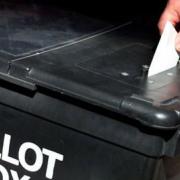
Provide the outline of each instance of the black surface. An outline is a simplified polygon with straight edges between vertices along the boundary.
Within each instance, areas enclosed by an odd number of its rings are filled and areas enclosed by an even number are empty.
[[[107,27],[107,24],[93,19],[86,16],[81,16],[77,13],[66,10],[64,10],[50,4],[36,3],[21,3],[6,1],[0,1],[0,15],[1,19],[0,24],[0,30],[1,58],[4,56],[11,56],[12,58],[16,58],[20,56],[25,55],[32,53],[36,51],[42,51],[46,49],[49,49],[55,46],[59,46],[70,42],[99,30]]]
[[[179,98],[179,84],[178,71],[170,77],[166,72],[151,79],[147,79],[143,74],[143,65],[149,65],[151,61],[157,41],[158,34],[153,23],[145,22],[143,18],[137,19],[133,18],[127,21],[127,18],[119,20],[119,25],[108,23],[73,12],[62,9],[57,6],[35,3],[27,3],[18,4],[2,1],[1,12],[2,16],[1,23],[1,34],[0,43],[2,44],[0,61],[1,59],[0,75],[1,79],[33,91],[38,90],[38,86],[62,93],[77,99],[126,115],[139,121],[145,125],[157,128],[168,129],[176,128],[180,125],[178,109],[180,111]],[[144,102],[144,106],[146,106],[146,100],[151,104],[153,111],[149,111],[149,117],[148,124],[146,120],[148,109],[144,115],[142,108],[140,112],[132,109],[129,101],[129,110],[127,105],[125,109],[122,105],[126,101],[128,96],[134,103],[134,94],[138,97],[139,105]],[[162,119],[161,114],[166,118]]]
[[[112,29],[75,43],[67,45],[66,47],[60,47],[53,50],[37,55],[39,56],[34,55],[25,59],[19,59],[13,60],[14,67],[11,72],[12,74],[16,75],[16,68],[19,67],[24,68],[29,67],[27,78],[34,83],[47,88],[53,89],[71,96],[106,108],[125,113],[121,104],[125,97],[135,94],[141,97],[142,100],[147,98],[151,100],[151,104],[157,105],[165,101],[178,96],[177,92],[171,95],[162,93],[161,91],[166,89],[173,88],[170,84],[172,82],[171,78],[167,81],[162,81],[160,80],[156,83],[150,79],[146,79],[142,74],[142,66],[149,64],[152,58],[154,45],[148,36],[144,31],[132,23],[128,22],[127,23]],[[179,115],[176,111],[172,112],[173,116],[168,116],[164,114],[166,120],[159,119],[158,112],[154,111],[153,115],[151,110],[148,115],[152,120],[147,123],[146,115],[144,116],[135,116],[132,108],[131,107],[132,114],[128,112],[128,116],[139,119],[143,124],[160,128],[170,128],[177,127],[179,123]],[[177,104],[174,110],[178,110]],[[167,77],[166,72],[163,76]],[[172,114],[170,110],[168,114]],[[139,103],[141,104],[141,99]]]
[[[73,179],[102,180],[116,179],[137,180],[166,180],[163,160],[164,156],[178,156],[180,152],[179,143],[179,112],[180,108],[179,99],[179,66],[149,79],[146,78],[145,66],[150,64],[159,36],[154,16],[159,10],[158,1],[154,2],[158,5],[153,9],[143,8],[154,3],[153,1],[143,2],[138,1],[132,2],[120,2],[121,6],[117,6],[116,2],[103,2],[100,7],[96,1],[82,1],[80,7],[77,0],[68,6],[68,1],[39,1],[27,0],[26,2],[20,1],[1,1],[0,12],[1,45],[0,56],[0,115],[1,119],[0,134],[0,149],[2,149],[4,133],[9,133],[12,137],[9,155],[18,159],[18,151],[22,143],[31,142],[37,145],[40,149],[45,148],[64,154],[64,161],[57,163],[54,172],[54,179],[69,180]],[[27,171],[21,166],[15,166],[0,157],[1,165],[6,168],[10,175],[10,169],[16,170],[20,179],[24,173],[33,179],[44,180],[48,157],[44,157],[42,167],[35,173]],[[27,162],[32,164],[35,160],[34,151],[28,151],[26,155]],[[109,15],[112,6],[114,11]],[[0,179],[2,173],[0,170]]]
[[[23,143],[33,143],[37,148],[41,149],[45,148],[56,153],[64,155],[64,160],[60,161],[56,160],[55,167],[53,171],[53,179],[56,180],[62,179],[63,180],[71,180],[75,179],[82,180],[90,180],[94,179],[103,180],[108,180],[110,179],[117,180],[122,177],[128,180],[149,180],[153,178],[153,180],[165,180],[158,177],[154,178],[157,170],[161,175],[160,167],[156,164],[162,163],[160,158],[150,157],[113,144],[98,138],[71,129],[60,125],[45,121],[41,118],[35,117],[27,113],[23,113],[22,111],[18,111],[13,108],[9,108],[3,105],[0,105],[1,126],[0,127],[0,146],[2,150],[5,133],[11,136],[9,152],[9,156],[19,160],[19,150]],[[38,170],[34,172],[24,168],[24,167],[21,163],[17,166],[4,160],[0,159],[1,168],[3,168],[8,172],[8,176],[11,178],[10,170],[16,171],[20,178],[25,175],[29,177],[33,180],[47,180],[51,178],[46,178],[48,160],[48,156],[43,155],[43,161],[42,165]],[[36,155],[31,146],[26,154],[26,162],[32,166],[36,160]],[[157,139],[152,137],[152,141]],[[0,177],[2,177],[2,173],[0,173]]]

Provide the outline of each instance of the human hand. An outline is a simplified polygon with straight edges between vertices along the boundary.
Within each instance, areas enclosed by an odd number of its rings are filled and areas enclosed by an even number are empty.
[[[160,32],[161,34],[163,30],[167,21],[170,21],[175,27],[179,22],[180,24],[180,0],[169,0],[161,16],[159,21],[158,26]],[[176,50],[180,52],[180,32],[179,32],[176,37],[175,44]]]

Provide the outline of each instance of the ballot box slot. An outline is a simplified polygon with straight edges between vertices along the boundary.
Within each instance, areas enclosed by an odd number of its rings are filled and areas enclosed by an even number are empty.
[[[106,76],[113,79],[137,88],[146,88],[147,84],[146,83],[146,78],[148,70],[149,65],[153,54],[152,48],[147,46],[144,44],[136,42],[133,43],[127,44],[125,44],[127,45],[118,49],[118,50],[106,55],[95,58],[85,62],[79,63],[79,67],[95,73],[101,74],[102,76]]]

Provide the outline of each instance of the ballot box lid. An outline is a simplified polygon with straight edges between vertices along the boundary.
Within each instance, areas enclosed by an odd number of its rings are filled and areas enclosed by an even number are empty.
[[[178,66],[174,68],[150,78],[146,76],[147,70],[152,58],[157,42],[151,30],[144,26],[140,26],[140,22],[135,22],[127,19],[117,24],[112,24],[70,12],[54,9],[53,8],[51,16],[47,15],[44,7],[36,11],[37,7],[29,12],[27,7],[26,11],[19,11],[20,13],[16,13],[21,6],[10,8],[12,4],[6,4],[6,6],[0,6],[1,10],[0,12],[4,18],[0,20],[0,41],[1,45],[0,56],[0,79],[7,81],[32,91],[38,91],[39,86],[73,98],[129,117],[137,121],[146,126],[159,129],[168,130],[177,129],[180,124],[180,105],[179,97],[180,83]],[[55,11],[56,17],[52,16]]]

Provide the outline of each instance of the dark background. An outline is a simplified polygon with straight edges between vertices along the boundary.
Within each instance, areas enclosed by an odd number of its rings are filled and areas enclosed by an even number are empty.
[[[148,36],[152,36],[156,48],[156,43],[159,39],[159,32],[157,26],[158,20],[166,4],[165,0],[134,1],[120,0],[103,1],[101,0],[76,0],[72,1],[68,0],[0,0],[0,42],[1,46],[0,55],[1,57],[8,56],[21,55],[25,53],[34,53],[35,50],[42,50],[49,47],[59,45],[64,43],[68,40],[82,36],[94,32],[98,29],[102,29],[109,26],[122,24],[126,22],[133,22],[132,29],[127,30],[135,34],[142,34],[148,31]]]
[[[122,16],[131,17],[131,18],[136,17],[156,18],[156,20],[157,20],[164,8],[167,2],[166,0],[143,0],[145,1],[137,0],[109,0],[111,1],[96,0],[46,0],[6,0],[6,2],[14,2],[22,4],[25,3],[25,4],[30,3],[30,4],[35,3],[40,3],[49,6],[58,6],[61,8],[65,8],[69,10],[77,11],[87,15],[94,16],[105,19],[110,20],[116,21],[117,20]]]

